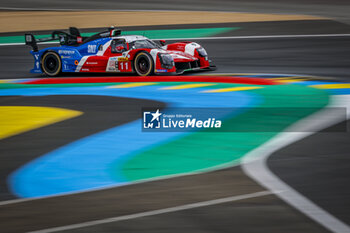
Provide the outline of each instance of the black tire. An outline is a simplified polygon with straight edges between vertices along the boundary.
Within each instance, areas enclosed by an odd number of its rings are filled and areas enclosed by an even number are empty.
[[[61,73],[62,67],[62,63],[60,58],[58,54],[54,52],[49,51],[43,55],[41,62],[43,71],[46,75],[51,77],[56,76]]]
[[[137,54],[134,60],[134,68],[136,72],[139,76],[147,76],[153,73],[154,70],[153,65],[154,67],[153,60],[150,54],[146,52],[141,52]]]

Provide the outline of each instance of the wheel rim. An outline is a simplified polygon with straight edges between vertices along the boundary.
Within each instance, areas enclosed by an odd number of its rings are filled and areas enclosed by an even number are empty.
[[[148,60],[144,57],[142,57],[138,60],[137,65],[138,69],[141,74],[145,74],[149,72],[150,65]]]
[[[57,58],[56,58],[51,55],[47,56],[44,63],[47,71],[50,73],[55,73],[57,71],[58,67],[58,65]]]

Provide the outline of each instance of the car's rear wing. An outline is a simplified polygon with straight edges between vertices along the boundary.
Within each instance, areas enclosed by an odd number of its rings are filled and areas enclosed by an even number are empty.
[[[25,34],[25,44],[32,47],[33,51],[36,52],[38,51],[38,48],[37,43],[43,42],[47,42],[52,41],[59,39],[59,38],[54,35],[54,34],[50,37],[43,38],[37,39],[31,34]]]
[[[89,37],[82,37],[78,29],[74,27],[70,27],[69,29],[69,33],[62,31],[53,31],[50,37],[43,38],[37,39],[31,34],[25,34],[25,44],[30,46],[32,47],[34,52],[38,52],[38,46],[37,44],[41,42],[47,42],[52,41],[59,40],[60,44],[63,45],[76,45],[88,42],[97,39],[101,38],[117,36],[121,34],[121,30],[120,29],[116,29],[113,27],[108,28],[108,30],[96,34]]]

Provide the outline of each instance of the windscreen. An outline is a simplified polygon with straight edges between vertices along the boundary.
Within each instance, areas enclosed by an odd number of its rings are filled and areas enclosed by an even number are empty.
[[[130,43],[131,47],[136,49],[145,48],[153,49],[155,48],[159,48],[159,46],[154,42],[150,40],[136,40],[138,41],[134,41]]]

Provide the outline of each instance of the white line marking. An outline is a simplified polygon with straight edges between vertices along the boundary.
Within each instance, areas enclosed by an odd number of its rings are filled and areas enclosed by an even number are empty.
[[[176,40],[211,40],[232,39],[262,39],[283,38],[304,38],[325,37],[350,37],[350,34],[317,34],[311,35],[313,34],[309,35],[272,35],[252,36],[238,36],[218,37],[205,37],[185,38],[174,38],[164,39],[169,41]],[[10,46],[21,45],[25,45],[25,43],[3,43],[5,44],[0,44],[0,46]],[[42,43],[37,43],[40,44],[58,44],[58,42],[44,42]],[[163,37],[158,39],[151,39],[154,40],[163,40]]]
[[[19,203],[30,201],[40,199],[38,198],[23,198],[21,199],[17,199],[5,201],[2,201],[0,202],[0,206]]]
[[[150,211],[121,216],[92,221],[53,228],[50,228],[37,231],[33,231],[30,233],[48,233],[53,232],[70,230],[80,228],[87,227],[115,222],[122,221],[139,218],[156,215],[169,213],[186,210],[190,209],[203,207],[231,202],[252,198],[260,197],[273,194],[272,192],[268,191],[257,192],[253,193],[234,196],[223,198],[207,201],[200,202],[189,204],[173,207],[162,209]]]
[[[233,39],[260,39],[279,38],[304,38],[323,37],[349,37],[350,35],[350,34],[308,34],[310,35],[304,34],[306,35],[271,35],[251,36],[238,36],[218,37],[206,37],[186,38],[181,38],[163,39],[166,40],[206,40]],[[160,39],[156,39],[154,40],[158,40]]]
[[[25,43],[0,43],[0,46],[12,46],[25,45]],[[41,42],[37,43],[38,45],[43,44],[59,44],[59,42]]]
[[[308,117],[303,119],[290,127],[286,132],[280,134],[266,143],[246,155],[243,159],[242,167],[245,173],[264,187],[272,191],[275,190],[284,190],[284,193],[276,193],[280,198],[301,212],[329,230],[333,232],[340,233],[350,232],[350,227],[327,212],[319,207],[282,181],[268,169],[267,162],[266,162],[269,156],[273,153],[284,147],[302,139],[316,132],[340,122],[345,119],[343,117],[335,114],[331,107],[347,107],[347,118],[350,118],[350,95],[348,96],[332,96],[331,102],[328,107]]]

